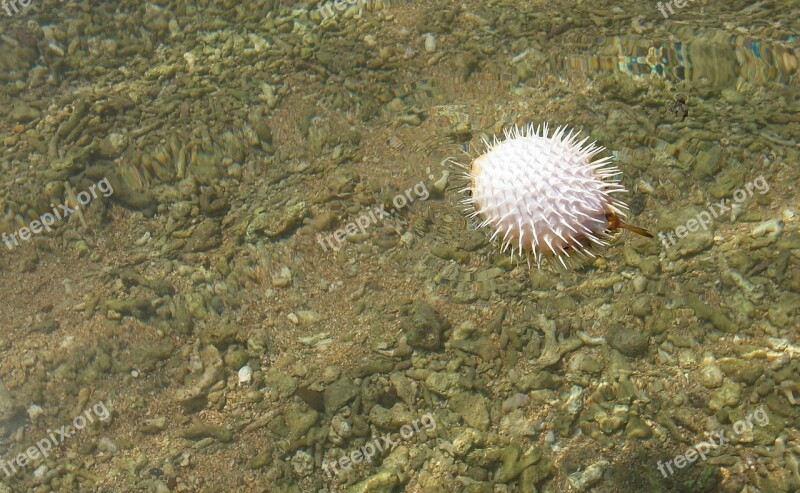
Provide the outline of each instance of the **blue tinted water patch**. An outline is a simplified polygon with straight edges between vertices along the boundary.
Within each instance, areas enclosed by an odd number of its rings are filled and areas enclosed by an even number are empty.
[[[687,40],[675,41],[664,41],[643,39],[635,36],[623,36],[600,38],[582,49],[604,54],[567,55],[564,66],[584,71],[611,72],[618,71],[634,77],[652,76],[674,81],[693,80],[704,80],[714,86],[721,87],[728,85],[737,77],[741,79],[760,84],[771,82],[786,84],[795,79],[798,69],[798,57],[795,47],[781,41],[765,41],[734,35],[717,30],[701,31],[692,30],[684,33]],[[609,46],[618,52],[616,56],[608,51]],[[788,36],[787,41],[796,41],[796,36]]]
[[[674,42],[676,43],[673,43],[673,48],[676,54],[676,58],[682,65],[686,60],[683,51],[682,47],[683,47],[682,43],[678,42]]]

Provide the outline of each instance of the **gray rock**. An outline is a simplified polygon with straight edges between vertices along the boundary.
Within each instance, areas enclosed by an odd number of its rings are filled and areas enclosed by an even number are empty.
[[[287,206],[283,209],[279,211],[262,212],[254,216],[247,228],[246,237],[249,240],[254,240],[260,233],[270,238],[279,236],[284,233],[297,226],[308,213],[310,209],[305,202],[301,202]]]
[[[461,415],[465,422],[471,427],[484,431],[488,429],[489,425],[489,420],[488,403],[486,398],[479,395],[466,392],[461,392],[450,397],[449,407],[455,412]]]
[[[449,322],[441,315],[437,312],[425,301],[419,301],[414,304],[412,316],[405,318],[401,324],[401,328],[406,335],[408,344],[415,349],[422,349],[434,351],[441,349],[442,345],[442,333],[450,328]]]
[[[579,491],[585,491],[595,484],[599,482],[603,475],[603,473],[609,464],[606,460],[601,460],[580,471],[578,471],[568,476],[568,479],[571,485]]]
[[[622,328],[612,332],[608,340],[610,346],[625,355],[631,357],[638,357],[645,354],[649,344],[647,335],[636,329]]]
[[[352,486],[346,490],[346,493],[390,493],[394,492],[399,484],[399,479],[396,473],[392,471],[380,471],[374,475]]]
[[[719,367],[712,365],[704,366],[700,371],[700,383],[707,388],[717,388],[723,383],[724,379],[723,375]]]
[[[11,110],[8,115],[10,121],[26,123],[41,117],[41,112],[21,101],[17,101],[12,106]]]
[[[369,413],[370,422],[376,426],[383,429],[397,430],[404,425],[412,422],[417,417],[401,405],[394,405],[391,409],[387,409],[378,404],[372,407]]]
[[[141,343],[131,351],[131,361],[139,370],[148,371],[152,370],[158,363],[167,359],[171,356],[174,350],[174,346],[169,340],[163,339],[153,340]]]
[[[106,437],[102,437],[98,442],[98,448],[99,450],[108,454],[113,454],[118,451],[118,447],[110,438]]]
[[[284,399],[292,395],[297,389],[297,380],[293,377],[284,373],[274,369],[271,369],[265,372],[265,386],[272,391],[276,392],[279,398]]]
[[[538,462],[542,458],[542,453],[538,449],[532,448],[523,455],[519,446],[515,444],[510,444],[503,449],[501,455],[501,464],[496,474],[496,480],[501,483],[507,483],[517,478],[525,469]]]
[[[721,308],[708,305],[702,302],[699,297],[694,293],[687,293],[685,296],[685,301],[688,306],[694,310],[695,314],[698,318],[710,321],[717,329],[729,333],[736,333],[739,328],[737,324],[731,320]]]
[[[154,480],[148,489],[148,492],[153,493],[170,493],[169,487],[163,482],[159,480]]]
[[[209,398],[209,391],[212,386],[223,380],[225,375],[223,362],[218,350],[213,346],[207,346],[201,354],[204,370],[203,374],[191,385],[179,390],[176,394],[176,402],[181,405],[186,413],[193,413],[203,408],[208,404]]]
[[[186,251],[197,253],[206,251],[220,246],[222,241],[222,235],[219,222],[212,219],[207,219],[203,221],[192,230],[192,234],[187,241],[185,247]]]
[[[233,438],[234,435],[232,431],[224,427],[215,425],[205,424],[194,424],[180,431],[179,435],[186,439],[195,440],[199,440],[205,438],[213,438],[221,442],[230,442]]]
[[[157,418],[149,419],[143,421],[139,428],[139,432],[147,434],[155,434],[160,432],[166,429],[167,425],[167,421],[166,417],[161,417]]]
[[[349,401],[357,396],[360,391],[360,387],[353,382],[349,377],[342,377],[327,388],[324,395],[325,409],[326,413],[330,414],[334,413]]]
[[[13,418],[21,411],[20,407],[12,397],[4,383],[0,380],[0,426],[4,426],[7,422]]]
[[[710,248],[713,244],[716,220],[706,208],[698,206],[688,206],[674,211],[670,211],[659,218],[657,227],[662,244],[667,250],[667,254],[670,259],[675,259],[694,255]]]
[[[762,364],[755,360],[744,360],[733,358],[723,358],[718,361],[719,368],[729,377],[736,382],[752,385],[764,373],[765,369]]]
[[[485,360],[492,360],[500,356],[501,351],[497,344],[487,337],[483,336],[473,340],[461,340],[453,341],[448,344],[450,348],[462,350],[462,351],[479,356]]]
[[[303,437],[317,422],[319,418],[319,413],[313,409],[309,408],[307,405],[295,402],[288,405],[285,414],[285,420],[292,440],[297,440]]]
[[[708,405],[709,409],[716,411],[728,406],[734,406],[738,404],[741,399],[741,387],[735,383],[730,382],[726,383],[716,391],[712,395]]]
[[[743,104],[746,100],[745,95],[733,89],[728,88],[721,90],[721,95],[724,100],[729,103],[735,105],[739,105]]]
[[[425,386],[431,391],[443,396],[447,396],[453,393],[459,389],[459,383],[460,378],[459,374],[452,372],[433,372],[425,379]]]
[[[227,349],[224,358],[225,364],[232,370],[237,371],[246,365],[249,357],[246,350],[238,346],[232,346]]]

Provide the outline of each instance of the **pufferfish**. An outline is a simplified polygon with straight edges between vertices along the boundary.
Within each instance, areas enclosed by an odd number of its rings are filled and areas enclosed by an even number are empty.
[[[616,196],[627,191],[619,182],[620,171],[611,164],[611,156],[592,161],[604,148],[593,143],[586,145],[588,137],[578,142],[578,134],[561,126],[549,136],[548,125],[536,127],[532,125],[505,130],[505,140],[484,141],[487,151],[472,161],[467,172],[469,183],[463,190],[468,196],[461,202],[467,205],[469,218],[479,220],[478,227],[492,228],[492,242],[499,237],[504,252],[510,249],[512,254],[532,255],[539,267],[544,258],[555,258],[564,268],[573,256],[594,258],[596,249],[607,247],[616,230],[623,229],[651,238],[649,231],[626,223],[628,206]]]

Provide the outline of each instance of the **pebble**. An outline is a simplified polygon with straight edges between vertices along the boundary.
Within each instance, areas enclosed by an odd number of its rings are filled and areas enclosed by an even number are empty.
[[[605,470],[609,464],[606,460],[601,460],[591,465],[584,470],[576,472],[568,476],[568,479],[571,485],[579,491],[585,491],[600,480]]]
[[[239,384],[249,384],[252,379],[253,371],[250,366],[246,365],[238,369],[238,378]]]
[[[450,174],[450,170],[444,170],[442,176],[438,180],[434,182],[431,191],[435,194],[439,194],[439,195],[443,194],[447,187]]]
[[[34,421],[45,412],[44,411],[39,405],[33,404],[32,405],[28,407],[27,411],[30,421]]]
[[[707,388],[717,388],[723,383],[724,377],[722,371],[716,366],[704,366],[700,371],[700,383]]]
[[[426,52],[431,53],[436,52],[436,39],[434,35],[427,32],[424,36],[424,44]]]
[[[527,394],[517,393],[504,400],[501,406],[501,410],[506,414],[516,409],[526,406],[530,403],[530,398]]]
[[[773,220],[766,221],[758,225],[752,230],[751,235],[754,238],[762,236],[777,237],[781,234],[784,228],[784,222],[779,219],[771,219]]]
[[[746,100],[745,96],[741,93],[733,89],[728,88],[722,90],[721,93],[722,98],[730,104],[739,105],[743,104]]]
[[[303,325],[312,325],[320,322],[326,319],[324,315],[312,310],[300,310],[296,312],[297,321]]]
[[[641,275],[636,275],[633,280],[633,286],[636,293],[639,294],[646,292],[648,282],[647,278]]]
[[[106,437],[102,437],[98,442],[98,449],[103,452],[110,454],[116,453],[118,451],[118,447],[110,438]]]

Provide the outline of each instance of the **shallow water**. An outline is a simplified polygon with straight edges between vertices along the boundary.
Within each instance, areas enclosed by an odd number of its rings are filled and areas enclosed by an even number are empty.
[[[671,4],[661,12],[656,2],[366,1],[354,5],[280,1],[163,3],[8,0],[0,3],[0,290],[0,492],[573,492],[791,492],[800,491],[800,323],[800,238],[797,195],[800,121],[798,1]],[[511,256],[465,210],[468,164],[513,125],[546,124],[575,128],[614,156],[631,222],[655,234],[652,240],[623,231],[593,258],[564,267]]]

